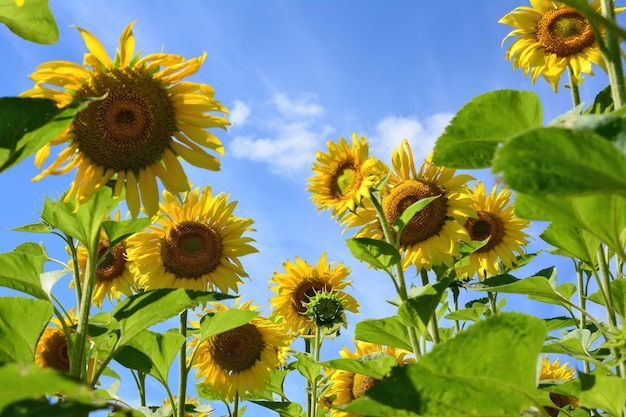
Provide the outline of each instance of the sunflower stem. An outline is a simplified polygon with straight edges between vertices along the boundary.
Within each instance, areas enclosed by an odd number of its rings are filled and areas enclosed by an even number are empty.
[[[579,304],[583,310],[586,308],[586,293],[583,278],[581,264],[577,262],[575,266],[576,270],[578,291]],[[587,326],[587,319],[584,313],[581,310],[579,321],[579,328],[584,330]],[[589,361],[583,360],[583,365],[585,373],[589,373],[590,369]]]
[[[431,336],[433,344],[440,344],[440,337],[438,328],[436,308],[432,313],[429,325],[431,329]],[[428,276],[428,272],[423,267],[420,271],[423,286],[428,285],[429,281]]]
[[[579,86],[579,80],[575,76],[574,72],[571,66],[572,65],[568,65],[569,84],[571,92],[573,104],[574,108],[581,104]]]
[[[87,381],[86,368],[86,358],[85,358],[88,329],[91,301],[93,292],[98,260],[101,224],[96,229],[89,245],[87,245],[88,255],[84,280],[81,297],[79,301],[78,321],[76,331],[76,339],[70,357],[70,375],[80,380]]]
[[[608,75],[610,80],[611,90],[615,110],[621,108],[626,102],[626,87],[624,81],[623,69],[621,60],[620,39],[618,35],[610,30],[606,30],[606,37],[607,53],[603,56],[606,62]],[[613,22],[616,22],[615,13],[615,6],[613,0],[601,0],[602,10],[602,16]]]
[[[490,304],[490,308],[492,315],[496,315],[497,313],[496,295],[495,294],[491,292],[487,292],[488,299]]]
[[[239,397],[238,390],[236,390],[235,393],[234,398],[233,411],[231,417],[238,417],[239,401]]]
[[[317,387],[319,376],[320,375],[316,375],[311,382],[310,380],[311,385],[310,414],[313,417],[317,416]],[[323,339],[322,334],[322,326],[316,326],[316,330],[314,342],[314,347],[313,352],[315,361],[319,362],[320,356],[321,347]]]
[[[372,203],[375,208],[386,242],[394,246],[399,251],[399,244],[394,238],[390,227],[379,200],[375,195],[372,195],[371,200]],[[406,287],[401,258],[395,265],[395,269],[397,277],[397,283],[394,279],[394,284],[396,284],[396,289],[399,296],[402,301],[406,301],[408,298],[408,293]],[[413,352],[417,358],[422,354],[421,353],[418,336],[414,325],[408,325],[407,329]]]
[[[187,376],[188,370],[186,362],[187,338],[187,308],[180,313],[180,325],[179,332],[184,339],[180,349],[179,368],[179,379],[178,402],[177,417],[185,417],[186,392],[187,388]]]

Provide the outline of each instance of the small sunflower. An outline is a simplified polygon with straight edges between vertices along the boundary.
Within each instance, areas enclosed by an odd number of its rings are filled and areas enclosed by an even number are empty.
[[[560,2],[548,0],[530,0],[532,7],[519,6],[499,20],[499,22],[516,28],[503,39],[502,44],[510,37],[517,37],[506,52],[506,59],[511,60],[514,69],[521,68],[526,76],[530,73],[533,84],[541,73],[556,93],[561,75],[568,66],[572,69],[575,79],[580,80],[581,72],[593,75],[591,64],[596,64],[606,71],[606,66],[593,31],[588,19],[579,11]],[[601,13],[601,4],[599,0],[594,0],[589,4],[596,12]],[[617,13],[624,9],[616,9]]]
[[[404,269],[408,269],[411,265],[426,269],[442,264],[451,265],[454,257],[459,255],[457,241],[469,241],[469,237],[462,223],[466,218],[476,215],[471,207],[472,200],[466,195],[465,184],[474,178],[468,175],[455,175],[456,170],[433,165],[428,160],[423,163],[419,171],[416,170],[410,146],[406,138],[394,152],[392,158],[393,171],[386,188],[382,192],[382,205],[387,220],[390,225],[411,205],[419,200],[430,197],[439,196],[411,219],[400,235],[400,246],[402,253],[402,264]],[[374,207],[371,203],[367,203],[362,210],[347,215],[343,223],[346,228],[361,227],[355,237],[367,237],[384,240],[383,232]]]
[[[36,346],[35,355],[35,362],[41,368],[51,368],[61,372],[68,373],[70,370],[70,360],[68,350],[68,346],[66,334],[63,325],[65,325],[68,329],[77,324],[77,320],[73,308],[69,313],[69,317],[65,317],[64,323],[54,317],[51,318],[51,325],[46,326]]]
[[[282,264],[285,272],[275,272],[269,282],[274,285],[268,288],[278,294],[269,299],[273,312],[277,316],[282,317],[286,328],[293,333],[306,335],[316,327],[314,321],[306,315],[307,311],[307,304],[312,297],[323,291],[336,294],[343,302],[343,309],[354,313],[358,313],[359,304],[353,297],[342,290],[352,282],[346,279],[350,273],[350,268],[340,263],[327,263],[327,254],[323,253],[316,265],[312,265],[296,256],[295,262],[288,260]],[[344,326],[346,326],[345,311],[341,316]]]
[[[279,367],[280,363],[279,352],[286,347],[290,340],[282,325],[274,323],[268,318],[259,316],[243,325],[211,337],[197,345],[197,339],[191,339],[190,348],[197,348],[192,365],[197,369],[196,378],[202,378],[202,383],[211,386],[211,390],[227,401],[233,400],[236,395],[242,396],[247,392],[251,393],[257,390],[262,391],[271,378],[271,372]],[[225,311],[229,308],[222,304],[214,303],[212,308],[204,308],[205,312]],[[257,310],[257,306],[251,306],[252,301],[241,304],[236,304],[234,308],[250,310]]]
[[[329,399],[333,405],[342,405],[351,403],[354,400],[359,398],[370,388],[380,381],[369,376],[343,370],[337,370],[331,374],[330,380],[331,386],[325,397]],[[384,347],[380,345],[359,341],[355,342],[356,351],[352,352],[344,346],[340,352],[341,358],[354,359],[358,359],[368,354],[379,352],[384,352],[396,359],[398,366],[402,366],[408,363],[414,362],[414,358],[405,358],[410,353],[404,350],[392,347]],[[336,409],[330,409],[330,417],[362,417],[352,413],[344,412]]]
[[[198,399],[194,396],[190,398],[187,394],[185,400],[186,405],[198,406],[201,405],[201,401],[198,397]],[[211,410],[210,412],[203,412],[185,413],[185,417],[207,417],[213,414]],[[171,404],[170,400],[166,398],[163,402],[163,406],[170,406]],[[177,397],[174,395],[174,401],[177,401]]]
[[[339,143],[327,141],[328,153],[318,151],[312,169],[316,175],[309,178],[309,186],[306,190],[313,193],[311,199],[316,205],[318,210],[327,209],[331,211],[333,217],[340,219],[347,210],[354,211],[364,198],[370,198],[370,189],[386,174],[387,168],[382,162],[373,157],[369,157],[368,150],[369,145],[367,139],[354,133],[350,143],[340,136]]]
[[[561,365],[558,357],[552,364],[547,356],[542,359],[542,366],[539,379],[542,380],[571,380],[575,377],[574,369],[568,367],[569,363]],[[551,417],[557,417],[560,411],[560,409],[568,405],[575,407],[579,406],[578,400],[574,398],[565,395],[554,393],[550,393],[550,399],[558,408],[550,407],[546,406],[545,409]]]
[[[475,186],[471,197],[474,202],[472,208],[476,210],[477,217],[467,218],[464,225],[473,241],[482,241],[489,238],[487,243],[469,256],[469,264],[460,268],[456,272],[473,274],[477,271],[479,279],[499,274],[498,261],[507,267],[511,268],[516,260],[515,252],[521,255],[524,251],[522,247],[528,244],[528,235],[522,230],[530,225],[530,221],[515,217],[513,204],[508,205],[512,194],[510,190],[503,189],[498,193],[495,185],[489,195],[487,195],[483,183],[479,182]]]
[[[130,265],[126,255],[127,244],[125,240],[118,243],[111,249],[105,232],[103,231],[100,239],[98,255],[99,260],[108,251],[107,255],[97,267],[95,277],[92,299],[92,304],[100,308],[104,299],[108,294],[109,302],[114,298],[119,301],[122,295],[131,296],[134,286],[134,275],[131,270]],[[80,272],[80,281],[84,281],[88,255],[86,248],[79,246],[77,252],[78,265]],[[120,220],[119,210],[115,215],[115,222]],[[75,288],[75,282],[73,279],[70,283],[71,288]]]
[[[33,179],[38,180],[50,174],[63,174],[78,166],[76,176],[66,196],[67,202],[75,194],[77,206],[89,200],[98,189],[112,181],[117,196],[125,186],[127,204],[134,218],[140,212],[140,199],[148,215],[154,215],[158,209],[159,194],[156,177],[160,178],[164,187],[175,194],[190,189],[187,177],[177,157],[181,157],[193,165],[212,170],[219,170],[219,160],[201,149],[205,147],[223,155],[223,144],[205,128],[224,128],[230,123],[224,118],[206,112],[227,113],[227,109],[216,100],[211,86],[182,80],[200,70],[206,54],[186,61],[179,55],[160,53],[140,57],[139,52],[134,56],[135,42],[131,22],[120,36],[120,48],[112,61],[100,41],[88,31],[78,27],[88,50],[84,58],[84,66],[66,61],[51,61],[40,65],[30,77],[36,82],[35,86],[21,94],[22,97],[47,98],[54,100],[60,108],[76,100],[95,98],[77,114],[69,127],[36,153],[35,164],[40,168],[48,157],[52,146],[67,144],[53,163]]]
[[[200,193],[198,187],[185,194],[182,201],[168,191],[163,191],[163,202],[160,206],[161,215],[148,231],[137,233],[128,238],[128,256],[137,277],[137,288],[145,290],[164,288],[185,288],[203,291],[218,289],[225,294],[230,289],[236,292],[242,277],[248,277],[238,257],[258,252],[250,243],[255,241],[251,238],[243,236],[245,232],[254,230],[249,227],[254,223],[252,219],[235,217],[233,212],[238,202],[228,202],[229,195],[223,193],[213,196],[210,186],[206,186]]]

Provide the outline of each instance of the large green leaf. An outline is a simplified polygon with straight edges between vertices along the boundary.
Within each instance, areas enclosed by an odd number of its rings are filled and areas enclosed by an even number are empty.
[[[36,255],[29,253],[19,251],[0,253],[0,286],[2,286],[26,293],[40,299],[47,300],[48,297],[40,282],[40,275],[43,274],[45,255]]]
[[[622,318],[626,318],[626,278],[621,277],[611,281],[610,284],[612,307]],[[606,305],[605,299],[599,289],[588,297],[589,300],[602,305]]]
[[[15,0],[0,0],[0,22],[4,23],[15,34],[27,40],[38,43],[45,44],[52,44],[57,42],[59,37],[58,27],[48,4],[48,0],[27,0],[20,6],[17,5]]]
[[[399,365],[395,357],[383,352],[374,352],[376,353],[369,354],[357,359],[353,359],[345,358],[326,361],[321,363],[322,366],[335,369],[339,369],[372,377],[372,378],[380,380],[387,376],[393,367]]]
[[[284,401],[285,402],[267,401],[261,401],[251,400],[251,402],[277,412],[280,417],[301,417],[302,413],[302,407],[299,403]]]
[[[601,409],[613,416],[622,416],[624,405],[626,402],[626,381],[619,377],[612,375],[604,375],[598,372],[588,374],[579,373],[581,388],[579,400],[580,406],[595,409]]]
[[[580,228],[586,231],[606,244],[612,249],[623,256],[626,239],[626,198],[619,196],[606,194],[565,198],[546,195],[542,196],[519,193],[516,195],[515,212],[521,217],[534,220],[545,220]]]
[[[579,228],[557,223],[551,223],[545,231],[540,236],[545,242],[559,248],[551,252],[558,255],[562,255],[579,259],[591,266],[597,265],[596,252],[599,246],[599,240],[588,232]]]
[[[9,97],[0,99],[0,126],[7,126],[7,131],[0,133],[0,172],[4,171],[20,162],[56,137],[69,126],[75,115],[82,108],[82,102],[76,102],[62,109],[52,108],[50,100],[18,98]]]
[[[399,262],[401,258],[397,249],[392,245],[382,240],[367,238],[351,238],[346,240],[346,243],[353,256],[358,259],[365,262],[374,267],[383,270],[390,270],[391,267]]]
[[[158,333],[146,330],[137,335],[115,355],[115,360],[124,366],[131,369],[135,369],[151,375],[164,384],[168,384],[168,378],[169,370],[174,359],[179,352],[185,338],[180,334],[173,332]]]
[[[19,297],[0,297],[0,363],[15,362],[23,364],[32,363],[35,357],[35,350],[38,339],[51,318],[53,311],[53,305],[48,301]]]
[[[135,233],[142,231],[148,228],[152,222],[150,218],[145,217],[139,218],[118,221],[105,221],[102,223],[102,227],[106,234],[109,242],[109,247],[113,247],[118,243]]]
[[[180,289],[158,289],[129,297],[123,300],[114,307],[112,314],[119,324],[120,338],[117,344],[117,348],[125,345],[142,332],[151,326],[166,320],[179,314],[186,309],[195,307],[205,302],[227,299],[232,297],[224,294]]]
[[[493,172],[502,173],[503,180],[514,190],[533,195],[541,195],[548,194],[561,197],[607,193],[626,195],[626,156],[617,150],[613,143],[596,134],[586,130],[576,130],[557,128],[537,128],[523,132],[507,141],[497,150],[493,162]]]
[[[354,414],[374,416],[520,416],[523,412],[539,405],[536,383],[536,366],[542,344],[546,334],[545,323],[534,317],[518,313],[501,313],[470,327],[445,343],[434,346],[431,352],[421,357],[418,362],[393,369],[390,376],[369,389],[366,394],[343,409]]]
[[[408,333],[407,326],[401,323],[397,316],[387,317],[389,318],[377,319],[368,319],[361,321],[356,324],[355,335],[355,339],[368,342],[393,347],[401,348],[409,351],[413,351]]]
[[[260,314],[258,312],[244,309],[230,309],[223,311],[209,313],[203,316],[200,323],[201,333],[201,341],[213,336],[241,326],[249,322]]]
[[[417,326],[418,328],[427,326],[432,317],[435,310],[442,298],[443,294],[454,279],[454,276],[449,276],[440,281],[417,288],[419,292],[408,299],[401,304],[398,310],[398,318],[402,324],[407,325]]]
[[[452,168],[465,168],[472,169],[489,167],[494,154],[499,144],[504,142],[511,136],[532,127],[542,126],[542,110],[540,101],[536,94],[527,91],[505,90],[497,90],[477,96],[459,110],[435,145],[434,149],[433,160],[435,164]]]

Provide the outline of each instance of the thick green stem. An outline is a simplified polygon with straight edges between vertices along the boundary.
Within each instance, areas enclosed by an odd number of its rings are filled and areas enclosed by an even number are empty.
[[[607,72],[610,80],[612,97],[614,102],[614,108],[619,110],[626,102],[626,88],[624,80],[620,46],[620,39],[618,35],[610,30],[606,30],[606,40],[607,52],[604,56],[607,68]],[[603,17],[615,23],[615,6],[613,0],[601,0],[602,10]]]
[[[578,288],[579,302],[580,307],[584,310],[586,307],[586,298],[585,287],[582,273],[581,264],[577,262],[576,266],[577,284]],[[581,310],[580,314],[579,323],[579,329],[585,329],[587,325],[587,319],[584,313]],[[589,361],[583,360],[583,365],[585,373],[589,373],[590,369]]]
[[[570,88],[574,107],[575,107],[581,104],[579,89],[579,80],[575,76],[572,68],[569,64],[568,66],[569,84]]]
[[[76,337],[70,358],[70,375],[84,381],[87,381],[86,369],[87,369],[85,356],[91,303],[98,261],[100,234],[100,227],[98,227],[88,248],[88,255],[84,280],[82,288],[82,293],[79,302],[78,321],[76,331]]]
[[[239,401],[239,397],[238,390],[236,390],[235,393],[234,400],[233,411],[231,415],[231,417],[238,417]]]
[[[490,308],[492,315],[496,315],[497,314],[497,310],[496,295],[492,292],[487,292],[488,299],[490,303]]]
[[[319,379],[319,375],[316,375],[311,382],[310,404],[309,408],[311,417],[315,417],[317,414],[317,405],[318,401],[317,396],[317,387]],[[315,361],[319,362],[322,343],[323,341],[322,330],[322,326],[316,326],[316,331],[315,335],[313,353]]]
[[[433,344],[440,344],[440,339],[439,332],[438,328],[436,308],[433,312],[429,323],[431,336]],[[421,277],[423,286],[427,286],[429,282],[428,278],[428,274],[426,270],[422,268],[420,272]]]
[[[187,317],[187,309],[180,313],[180,326],[179,330],[184,339],[183,343],[180,349],[179,357],[179,379],[178,402],[177,417],[185,417],[186,394],[187,386],[187,376],[188,370],[186,361]]]

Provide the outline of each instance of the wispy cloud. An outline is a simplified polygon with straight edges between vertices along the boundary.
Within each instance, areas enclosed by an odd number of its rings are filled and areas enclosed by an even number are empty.
[[[415,117],[390,116],[380,120],[376,126],[376,133],[369,138],[371,143],[372,153],[378,158],[390,164],[392,151],[406,138],[410,143],[416,163],[421,163],[428,155],[432,150],[436,140],[444,130],[453,116],[453,113],[438,113],[421,120]]]
[[[256,123],[245,125],[250,128],[233,139],[230,146],[229,153],[238,158],[267,163],[270,170],[274,173],[293,173],[302,169],[308,168],[314,159],[317,148],[324,143],[331,128],[320,123],[318,119],[324,112],[324,107],[314,101],[314,96],[308,96],[295,100],[281,93],[273,96],[269,102],[271,106],[260,116],[255,115],[254,119]],[[245,121],[250,114],[250,108],[240,101],[235,101],[236,105],[231,113],[231,121],[236,110],[240,112],[247,111]]]
[[[248,118],[250,114],[250,108],[243,102],[239,100],[234,100],[232,108],[230,109],[229,118],[234,127],[238,127],[244,125]]]

